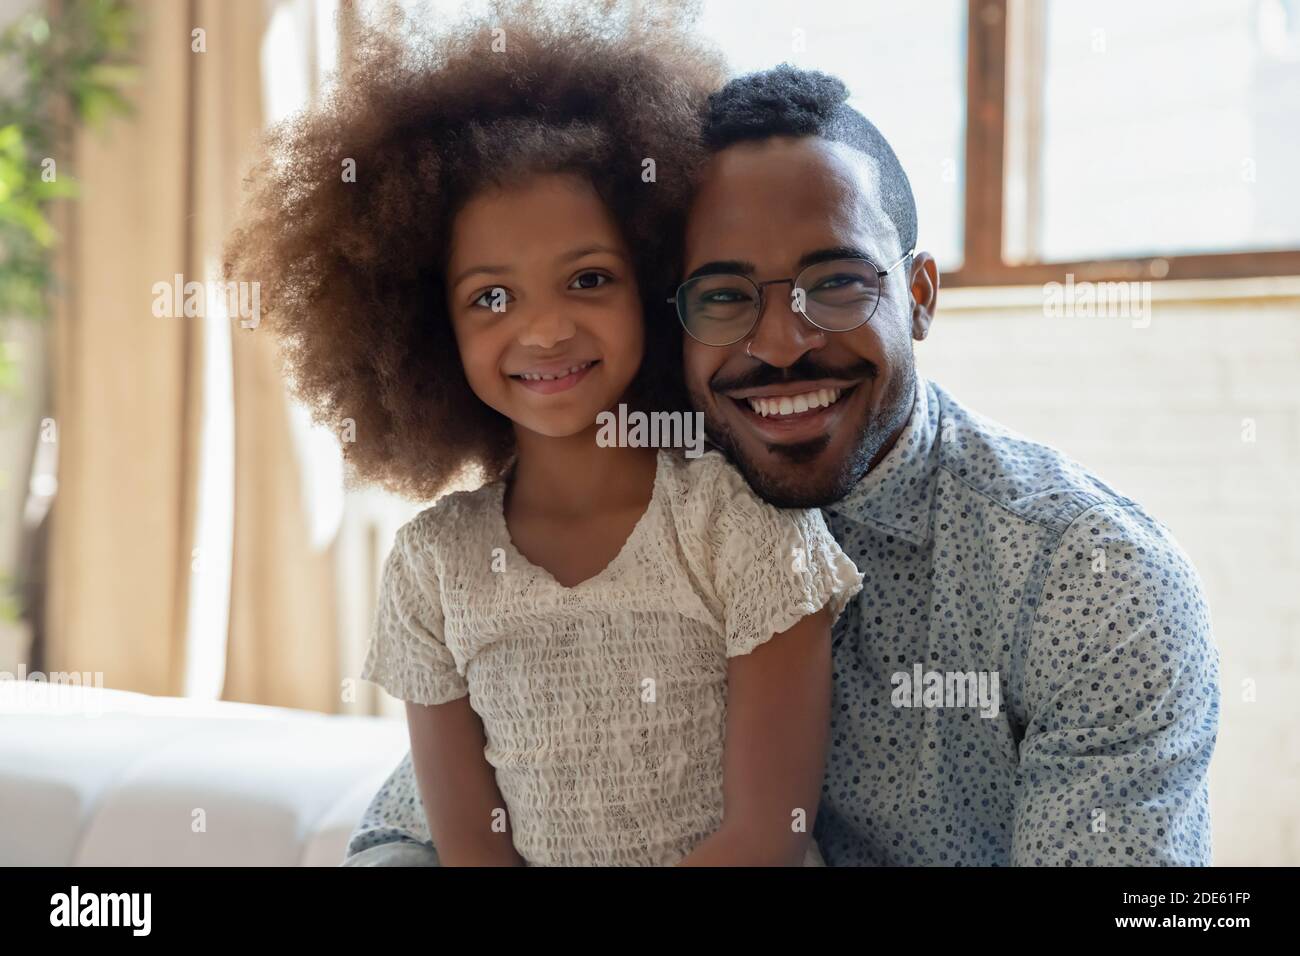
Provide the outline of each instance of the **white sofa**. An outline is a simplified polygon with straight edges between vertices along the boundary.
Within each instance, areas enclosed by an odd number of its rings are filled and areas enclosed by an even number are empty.
[[[111,690],[34,686],[31,682],[0,680],[0,866],[228,866],[335,866],[341,862],[348,837],[369,800],[408,748],[406,729],[402,720],[337,716],[243,704],[156,697]]]

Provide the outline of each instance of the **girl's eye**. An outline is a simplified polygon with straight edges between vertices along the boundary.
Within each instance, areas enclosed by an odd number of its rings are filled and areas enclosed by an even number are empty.
[[[502,287],[495,287],[486,290],[473,301],[470,305],[491,309],[497,312],[503,312],[510,298],[509,293]]]
[[[577,276],[569,288],[574,289],[592,289],[597,288],[610,281],[609,277],[603,274],[595,272],[585,272]]]

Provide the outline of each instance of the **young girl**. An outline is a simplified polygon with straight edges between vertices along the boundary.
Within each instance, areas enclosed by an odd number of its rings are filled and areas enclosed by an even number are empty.
[[[326,107],[279,132],[257,173],[253,213],[229,247],[227,276],[261,281],[268,322],[284,341],[293,384],[323,422],[356,428],[346,456],[358,476],[428,501],[471,468],[483,480],[478,490],[448,493],[401,528],[385,565],[374,632],[362,675],[405,701],[420,812],[442,865],[794,865],[817,860],[811,836],[820,791],[829,712],[829,626],[860,585],[860,575],[829,535],[818,512],[784,511],[765,505],[716,451],[691,460],[678,449],[601,447],[596,416],[619,407],[682,413],[679,328],[662,304],[675,272],[672,252],[695,163],[699,106],[721,80],[715,64],[678,28],[625,10],[616,19],[594,11],[496,20],[427,41],[412,61],[383,32],[361,37],[358,68]]]

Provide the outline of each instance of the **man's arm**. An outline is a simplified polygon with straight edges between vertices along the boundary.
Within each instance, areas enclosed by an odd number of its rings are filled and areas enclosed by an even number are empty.
[[[1207,772],[1217,733],[1219,708],[1218,659],[1200,583],[1188,559],[1162,528],[1138,510],[1109,504],[1091,509],[1073,522],[1056,549],[1034,612],[1024,672],[1028,724],[1020,748],[1012,858],[1015,865],[1209,865],[1210,855]]]
[[[720,828],[678,864],[685,866],[726,866],[801,865],[808,850],[820,794],[828,735],[831,670],[829,614],[824,608],[751,651],[729,658],[724,763],[724,817]]]
[[[429,826],[429,832],[442,866],[521,866],[525,863],[513,846],[507,811],[493,772],[484,755],[485,737],[480,718],[471,708],[468,695],[445,703],[431,706],[406,702],[406,710],[414,771]]]

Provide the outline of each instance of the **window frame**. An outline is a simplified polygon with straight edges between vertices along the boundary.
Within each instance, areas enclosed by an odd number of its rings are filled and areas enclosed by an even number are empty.
[[[1068,272],[1080,281],[1121,281],[1242,278],[1300,274],[1300,249],[1166,255],[1058,262],[1009,263],[1004,259],[1006,147],[1007,121],[1006,101],[1008,62],[1008,12],[1013,0],[967,0],[967,82],[963,212],[963,261],[959,268],[942,276],[945,286],[1027,285],[1058,281]],[[1031,5],[1042,0],[1023,0]]]

